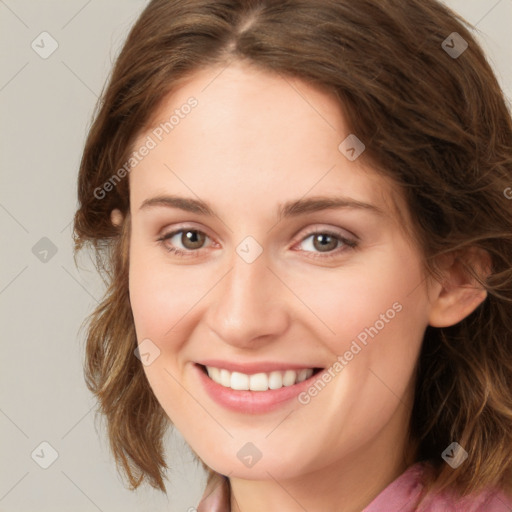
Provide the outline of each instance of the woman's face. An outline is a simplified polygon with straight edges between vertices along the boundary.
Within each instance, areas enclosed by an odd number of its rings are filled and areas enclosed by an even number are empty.
[[[283,478],[303,475],[342,461],[355,461],[363,452],[378,461],[401,446],[406,434],[412,396],[413,375],[430,308],[419,253],[405,236],[391,199],[396,193],[384,178],[365,165],[365,154],[352,138],[339,148],[349,134],[339,105],[329,95],[301,81],[277,76],[237,63],[227,67],[200,71],[160,106],[153,125],[139,137],[134,147],[142,156],[130,173],[131,235],[129,286],[138,342],[145,371],[157,399],[193,449],[210,467],[224,474],[251,479],[268,479],[270,474]]]

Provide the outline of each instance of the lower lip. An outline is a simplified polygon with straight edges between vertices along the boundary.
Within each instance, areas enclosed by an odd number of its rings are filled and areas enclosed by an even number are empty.
[[[291,386],[284,386],[280,389],[263,391],[234,390],[217,383],[208,377],[200,365],[195,364],[194,367],[203,386],[208,394],[216,403],[233,411],[250,414],[254,414],[270,412],[283,406],[308,388],[319,376],[322,372],[318,372],[306,380]]]

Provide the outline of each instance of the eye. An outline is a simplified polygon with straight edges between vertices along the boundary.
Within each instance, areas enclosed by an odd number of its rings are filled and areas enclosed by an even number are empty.
[[[298,245],[302,245],[302,251],[314,253],[310,256],[325,258],[334,257],[347,250],[356,248],[358,244],[356,240],[350,239],[338,233],[326,230],[317,230],[304,237]]]
[[[356,248],[358,244],[356,240],[350,239],[339,233],[327,230],[316,230],[304,236],[297,245],[304,247],[299,250],[307,253],[311,253],[310,257],[316,257],[325,258],[334,257],[347,250]],[[195,257],[201,254],[199,250],[203,248],[207,239],[211,239],[205,233],[197,229],[183,227],[166,234],[157,239],[157,240],[166,250],[180,257]]]
[[[182,228],[163,235],[156,240],[165,247],[165,249],[179,256],[197,256],[198,250],[202,248],[205,242],[205,240],[210,238],[206,234],[199,230],[190,228]]]

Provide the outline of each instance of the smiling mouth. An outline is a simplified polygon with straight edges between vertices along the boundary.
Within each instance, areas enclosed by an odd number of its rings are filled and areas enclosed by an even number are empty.
[[[198,365],[205,374],[213,381],[227,388],[237,391],[260,391],[276,390],[285,387],[289,387],[302,382],[310,378],[324,369],[320,368],[307,368],[296,370],[291,369],[279,371],[263,372],[251,374],[246,374],[212,366]]]

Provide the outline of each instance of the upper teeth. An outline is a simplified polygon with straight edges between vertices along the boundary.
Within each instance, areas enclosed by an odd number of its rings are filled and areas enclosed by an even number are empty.
[[[278,389],[284,386],[290,386],[303,381],[311,377],[313,373],[313,369],[309,369],[278,371],[274,371],[267,373],[259,373],[250,375],[237,372],[231,372],[227,370],[214,367],[206,366],[207,371],[210,378],[217,383],[235,390],[267,391],[269,389]]]

